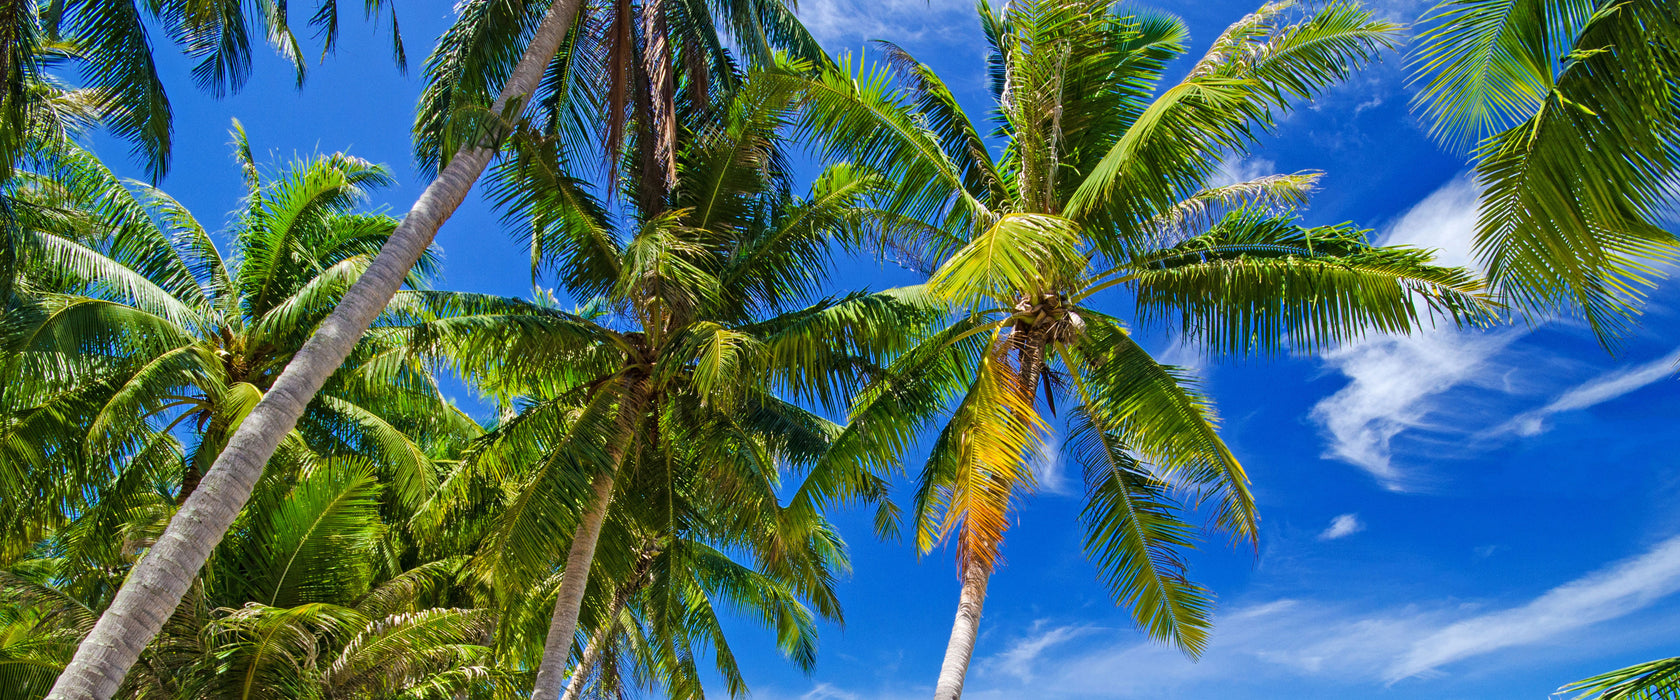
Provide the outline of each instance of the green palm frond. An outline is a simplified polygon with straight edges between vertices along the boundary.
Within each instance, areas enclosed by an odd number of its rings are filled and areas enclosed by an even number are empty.
[[[1397,41],[1398,28],[1351,4],[1332,4],[1309,12],[1303,21],[1287,22],[1289,3],[1272,3],[1228,28],[1182,82],[1166,90],[1128,126],[1079,184],[1068,200],[1068,214],[1076,219],[1091,219],[1120,227],[1114,240],[1098,239],[1098,246],[1108,255],[1118,255],[1139,232],[1134,228],[1168,210],[1172,204],[1201,189],[1214,166],[1225,158],[1244,155],[1258,133],[1300,101],[1309,99],[1374,59]]]
[[[1674,697],[1680,693],[1680,658],[1667,658],[1635,665],[1602,674],[1567,685],[1559,689],[1558,693],[1578,693],[1572,697],[1578,700],[1661,700]]]
[[[283,607],[339,600],[354,600],[369,589],[374,572],[374,552],[383,529],[378,513],[379,484],[372,465],[365,460],[333,458],[308,467],[295,487],[277,506],[251,520],[249,533],[235,533],[223,547],[238,574],[226,583],[241,587],[237,598]]]
[[[1077,411],[1067,442],[1068,451],[1086,475],[1087,502],[1080,516],[1086,527],[1085,552],[1096,565],[1119,603],[1130,610],[1138,623],[1152,638],[1176,645],[1194,659],[1206,650],[1213,622],[1211,593],[1188,580],[1182,551],[1195,547],[1195,529],[1180,518],[1182,506],[1170,496],[1171,486],[1135,458],[1117,433],[1098,426],[1091,411]]]
[[[1665,263],[1680,257],[1680,239],[1657,224],[1674,206],[1673,178],[1680,169],[1680,101],[1675,98],[1680,81],[1680,20],[1665,3],[1640,0],[1601,3],[1584,0],[1458,0],[1439,4],[1424,21],[1432,26],[1413,60],[1414,79],[1424,84],[1415,102],[1432,122],[1432,134],[1452,148],[1470,151],[1483,192],[1474,248],[1495,290],[1523,311],[1545,315],[1571,312],[1585,318],[1608,347],[1629,328]]]
[[[1034,297],[1061,288],[1085,266],[1086,261],[1081,251],[1077,225],[1070,220],[1043,214],[1014,213],[1004,215],[995,224],[978,235],[930,276],[928,285],[934,292],[959,304],[979,308],[1012,304],[1019,297]]]
[[[52,26],[50,31],[60,31],[82,49],[88,60],[83,78],[102,93],[99,107],[101,119],[116,136],[132,143],[131,152],[143,165],[152,181],[158,181],[167,173],[172,152],[172,110],[152,56],[140,4],[131,0],[71,0],[55,7],[55,14],[62,19],[63,27]]]
[[[1114,433],[1137,459],[1155,466],[1170,483],[1194,492],[1198,502],[1210,504],[1214,525],[1236,538],[1254,543],[1258,536],[1258,517],[1246,472],[1217,433],[1217,418],[1210,400],[1198,390],[1192,377],[1175,367],[1157,363],[1115,319],[1087,310],[1085,335],[1077,347],[1069,348],[1064,358],[1078,381],[1082,410],[1101,419],[1102,431]]]
[[[1291,217],[1241,209],[1225,217],[1202,235],[1134,259],[1125,266],[1124,281],[1136,288],[1138,313],[1145,323],[1172,320],[1185,337],[1215,352],[1232,354],[1273,353],[1287,348],[1299,352],[1314,352],[1377,332],[1408,333],[1420,328],[1419,305],[1427,307],[1432,314],[1459,325],[1481,325],[1491,321],[1496,307],[1485,295],[1482,282],[1467,270],[1432,265],[1430,251],[1401,246],[1377,247],[1366,242],[1367,233],[1348,225],[1305,228]]]

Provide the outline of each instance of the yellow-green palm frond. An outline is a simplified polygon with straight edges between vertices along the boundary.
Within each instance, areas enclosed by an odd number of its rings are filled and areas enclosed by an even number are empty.
[[[1141,461],[1154,466],[1165,480],[1191,494],[1198,505],[1210,506],[1214,527],[1253,544],[1258,538],[1258,517],[1245,470],[1219,436],[1216,415],[1211,400],[1200,392],[1193,377],[1176,367],[1160,364],[1132,338],[1117,320],[1086,309],[1086,331],[1078,344],[1063,349],[1083,410],[1106,433],[1112,433]]]
[[[1021,370],[1014,362],[1011,344],[995,335],[992,348],[981,360],[967,394],[947,430],[949,463],[940,479],[932,481],[935,491],[918,519],[918,545],[923,552],[953,536],[960,566],[976,565],[990,571],[996,565],[1016,500],[1035,486],[1030,464],[1031,455],[1036,454],[1046,427],[1033,405],[1031,388],[1022,387]]]
[[[1665,264],[1680,257],[1680,239],[1660,225],[1677,201],[1672,183],[1680,168],[1680,52],[1680,21],[1669,2],[1642,0],[1598,3],[1587,0],[1453,0],[1439,4],[1424,21],[1430,26],[1413,61],[1415,79],[1425,83],[1416,103],[1431,121],[1433,135],[1453,149],[1471,150],[1479,183],[1484,189],[1474,247],[1495,290],[1520,310],[1541,314],[1573,313],[1585,318],[1608,347],[1629,328]]]
[[[1083,473],[1088,497],[1081,515],[1086,531],[1084,546],[1087,558],[1096,564],[1119,605],[1128,609],[1140,626],[1155,640],[1172,643],[1194,659],[1204,653],[1212,628],[1212,594],[1188,579],[1184,551],[1195,547],[1197,530],[1182,519],[1186,508],[1170,495],[1174,487],[1137,459],[1118,433],[1099,426],[1100,417],[1084,407],[1075,412],[1066,448]]]
[[[1577,693],[1572,700],[1660,700],[1673,697],[1680,692],[1680,658],[1667,658],[1635,665],[1602,674],[1567,685],[1559,689],[1558,694]]]
[[[928,284],[934,292],[956,303],[976,308],[1010,307],[1022,296],[1030,297],[1060,289],[1077,276],[1085,265],[1078,225],[1068,219],[1046,214],[1013,213],[1004,215],[992,226],[974,238],[933,273]]]
[[[1397,41],[1398,27],[1352,4],[1334,3],[1296,16],[1290,13],[1291,2],[1269,4],[1227,29],[1181,83],[1166,90],[1131,123],[1087,174],[1068,200],[1068,216],[1105,224],[1101,230],[1114,239],[1100,238],[1094,241],[1105,254],[1117,255],[1136,240],[1147,223],[1202,187],[1219,161],[1246,153],[1257,134],[1272,127],[1279,115],[1350,75]]]

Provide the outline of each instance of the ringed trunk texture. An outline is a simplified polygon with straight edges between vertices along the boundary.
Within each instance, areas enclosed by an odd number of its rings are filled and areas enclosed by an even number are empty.
[[[151,550],[141,559],[54,685],[47,700],[109,700],[137,658],[174,611],[188,587],[246,502],[280,440],[291,431],[314,395],[337,368],[399,288],[406,275],[487,166],[495,151],[470,143],[462,147],[417,200],[369,267],[286,367],[273,386],[245,420]],[[533,93],[577,14],[582,0],[555,0],[491,109],[498,113],[511,101]]]
[[[979,623],[990,574],[982,565],[971,563],[965,566],[959,603],[952,631],[935,691],[935,700],[958,700],[962,694],[966,672],[971,659],[978,632]]]
[[[609,473],[600,473],[593,478],[593,499],[580,524],[569,551],[548,633],[545,642],[545,648],[531,696],[533,700],[546,700],[560,697],[566,679],[565,670],[588,580],[589,571],[612,496],[613,476]]]

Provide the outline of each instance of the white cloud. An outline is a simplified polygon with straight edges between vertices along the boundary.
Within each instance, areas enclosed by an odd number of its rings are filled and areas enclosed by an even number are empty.
[[[1351,379],[1347,386],[1316,404],[1310,414],[1331,439],[1325,455],[1363,468],[1392,490],[1406,490],[1413,485],[1411,477],[1392,464],[1391,440],[1403,431],[1423,425],[1425,417],[1435,410],[1434,399],[1454,388],[1488,374],[1489,360],[1526,332],[1521,330],[1482,333],[1435,330],[1408,336],[1378,336],[1325,353],[1323,361]]]
[[[1277,174],[1275,162],[1264,158],[1252,157],[1252,158],[1224,161],[1209,179],[1208,186],[1213,187],[1220,187],[1253,180],[1265,176]]]
[[[1317,404],[1310,414],[1330,438],[1325,456],[1347,462],[1368,471],[1390,490],[1407,490],[1415,486],[1413,477],[1392,464],[1391,440],[1404,431],[1421,426],[1442,394],[1490,374],[1490,360],[1527,332],[1525,328],[1481,333],[1437,326],[1407,336],[1379,335],[1329,351],[1322,358],[1328,367],[1350,377],[1350,384]],[[1472,244],[1479,191],[1468,177],[1459,177],[1445,184],[1409,210],[1387,230],[1380,242],[1385,245],[1409,245],[1434,250],[1438,263],[1475,268]]]
[[[1664,541],[1645,554],[1601,570],[1551,590],[1525,605],[1456,622],[1416,642],[1406,656],[1390,667],[1386,678],[1394,680],[1415,676],[1453,662],[1506,648],[1545,641],[1599,622],[1615,619],[1639,610],[1680,589],[1680,535]]]
[[[819,683],[810,691],[800,696],[800,700],[862,700],[862,696],[855,693],[844,691],[828,683]]]
[[[1208,364],[1208,356],[1201,348],[1188,342],[1182,334],[1174,334],[1159,351],[1152,354],[1159,363],[1183,368],[1197,375],[1205,374]]]
[[[797,14],[801,21],[829,51],[854,47],[862,42],[886,40],[902,44],[931,40],[961,46],[970,39],[978,42],[981,35],[973,4],[959,0],[806,0],[798,4]],[[924,62],[932,56],[919,56]]]
[[[985,668],[988,672],[996,672],[1015,677],[1024,682],[1032,682],[1035,670],[1042,664],[1040,657],[1045,650],[1098,630],[1085,626],[1060,626],[1047,628],[1047,621],[1041,620],[1035,623],[1032,632],[1026,637],[1014,643],[1010,648],[990,659]]]
[[[1585,409],[1620,397],[1661,380],[1673,378],[1680,359],[1680,348],[1676,348],[1663,356],[1635,366],[1607,371],[1560,394],[1545,406],[1522,413],[1493,431],[1492,434],[1513,433],[1523,436],[1533,436],[1546,431],[1545,419],[1555,414]]]
[[[1380,242],[1385,245],[1408,245],[1433,250],[1437,261],[1443,265],[1478,268],[1472,248],[1480,190],[1468,176],[1460,176],[1444,185],[1414,206],[1388,229]]]
[[[1353,535],[1365,529],[1365,525],[1354,512],[1335,516],[1328,527],[1318,535],[1318,540],[1325,541],[1339,539]]]
[[[965,697],[974,700],[1018,698],[1027,692],[1039,700],[1127,697],[1212,697],[1203,691],[1249,686],[1253,688],[1336,687],[1340,693],[1302,697],[1367,696],[1406,679],[1439,677],[1463,661],[1521,647],[1539,650],[1543,645],[1564,641],[1576,644],[1587,627],[1623,618],[1636,622],[1638,613],[1680,590],[1680,536],[1673,536],[1634,558],[1609,565],[1553,588],[1528,601],[1497,608],[1450,598],[1373,607],[1317,600],[1284,599],[1227,610],[1218,618],[1210,648],[1199,662],[1192,663],[1171,647],[1140,641],[1131,629],[1035,622],[1029,632],[1000,652],[975,659]],[[1532,665],[1553,651],[1545,649],[1525,662]],[[1102,643],[1106,635],[1126,641]],[[1615,635],[1587,635],[1614,641]],[[812,698],[843,698],[844,694]]]
[[[1052,432],[1047,434],[1030,460],[1030,466],[1038,488],[1042,492],[1057,495],[1069,495],[1075,492],[1069,486],[1066,470],[1066,462],[1062,455],[1062,441],[1058,434]]]

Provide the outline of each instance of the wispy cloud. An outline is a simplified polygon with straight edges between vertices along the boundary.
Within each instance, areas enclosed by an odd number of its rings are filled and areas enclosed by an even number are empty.
[[[861,700],[862,696],[855,693],[842,690],[829,683],[819,683],[810,691],[800,696],[800,700]]]
[[[1680,535],[1667,540],[1641,556],[1625,561],[1551,590],[1525,605],[1458,621],[1415,642],[1407,654],[1390,667],[1385,677],[1392,681],[1422,674],[1453,662],[1510,647],[1545,641],[1599,622],[1616,619],[1645,608],[1661,598],[1680,590]]]
[[[1520,414],[1494,430],[1491,434],[1512,433],[1523,436],[1538,435],[1546,430],[1545,420],[1555,414],[1585,409],[1620,397],[1662,380],[1674,378],[1680,358],[1680,348],[1676,348],[1663,356],[1635,366],[1609,370],[1560,394],[1546,405]]]
[[[1137,638],[1130,630],[1098,627],[1085,623],[1060,626],[1041,620],[1001,651],[975,659],[965,697],[983,700],[1020,697],[1027,691],[1040,700],[1162,695],[1207,697],[1190,689],[1230,688],[1254,683],[1256,688],[1312,685],[1343,688],[1343,696],[1362,695],[1411,678],[1436,678],[1463,661],[1499,652],[1573,639],[1590,626],[1633,616],[1680,590],[1680,536],[1675,536],[1628,560],[1612,564],[1555,587],[1531,599],[1500,607],[1448,599],[1395,604],[1373,609],[1351,603],[1287,598],[1233,609],[1220,616],[1211,647],[1199,662],[1192,663],[1167,646],[1143,642],[1099,643],[1100,636]],[[810,698],[848,698],[842,693]]]
[[[1070,485],[1062,448],[1062,438],[1058,432],[1052,431],[1047,433],[1042,441],[1029,458],[1029,466],[1039,492],[1061,496],[1070,495],[1074,492]]]
[[[1322,541],[1337,540],[1361,532],[1365,529],[1365,525],[1355,513],[1340,514],[1333,518],[1329,526],[1316,537]]]
[[[978,40],[980,35],[973,4],[959,0],[806,0],[799,3],[797,13],[802,22],[829,51],[855,47],[864,42],[884,40],[902,44],[929,43],[976,46],[970,39]]]
[[[1040,620],[1035,623],[1032,631],[1024,638],[1014,643],[1008,649],[990,660],[985,670],[1005,674],[1019,679],[1024,682],[1034,681],[1034,671],[1042,665],[1041,656],[1046,650],[1099,630],[1088,626],[1049,626],[1048,621]]]
[[[1434,398],[1474,378],[1491,358],[1521,334],[1514,331],[1480,335],[1441,328],[1406,336],[1377,336],[1333,350],[1322,357],[1327,365],[1352,379],[1348,386],[1317,404],[1311,414],[1331,439],[1325,455],[1361,467],[1391,489],[1404,491],[1408,486],[1407,476],[1392,464],[1390,443],[1396,435],[1419,424],[1431,410]],[[1474,267],[1471,249],[1479,191],[1468,177],[1455,178],[1410,209],[1386,232],[1381,242],[1387,245],[1408,245],[1435,250],[1437,262],[1448,265]]]
[[[1478,334],[1442,330],[1407,336],[1386,336],[1373,338],[1331,351],[1322,357],[1326,365],[1350,378],[1349,385],[1317,403],[1310,414],[1330,438],[1325,455],[1363,468],[1390,490],[1405,491],[1416,485],[1413,478],[1393,464],[1391,442],[1403,431],[1423,425],[1426,417],[1435,410],[1435,398],[1485,374],[1490,360],[1524,333],[1517,330]]]
[[[1256,179],[1265,176],[1277,174],[1275,161],[1259,157],[1224,161],[1209,179],[1209,186],[1214,187],[1225,186]]]

